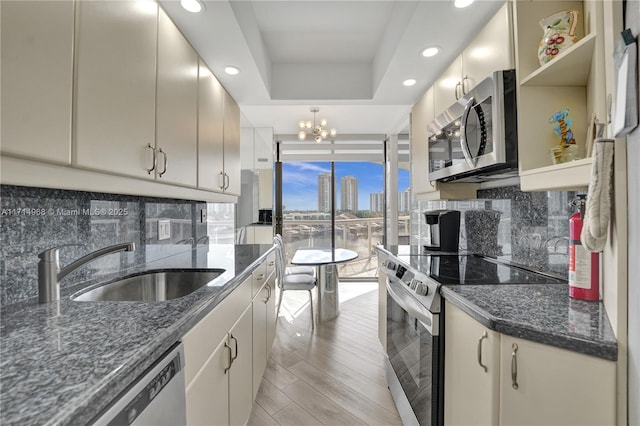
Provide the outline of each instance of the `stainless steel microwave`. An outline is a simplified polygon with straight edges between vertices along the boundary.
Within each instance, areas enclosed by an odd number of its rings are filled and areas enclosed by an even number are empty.
[[[478,182],[517,175],[518,160],[517,155],[517,129],[516,80],[515,69],[495,72],[462,97],[428,125],[429,181],[445,181]]]

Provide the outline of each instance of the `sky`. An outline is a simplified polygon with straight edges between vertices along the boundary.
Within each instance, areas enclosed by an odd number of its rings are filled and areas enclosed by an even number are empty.
[[[318,175],[330,171],[331,167],[329,162],[288,162],[283,164],[283,202],[286,210],[317,210],[318,206]],[[358,210],[370,210],[369,194],[382,191],[384,186],[383,177],[383,165],[364,162],[336,162],[335,167],[337,196],[338,208],[340,204],[340,178],[349,175],[355,176],[358,180]],[[408,170],[398,169],[398,187],[401,192],[410,186]]]

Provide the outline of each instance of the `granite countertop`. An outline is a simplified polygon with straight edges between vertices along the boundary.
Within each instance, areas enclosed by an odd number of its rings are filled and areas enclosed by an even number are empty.
[[[570,298],[567,284],[518,284],[466,285],[444,285],[439,288],[443,298],[460,308],[487,328],[505,334],[613,361],[617,360],[617,342],[602,302],[592,302]],[[390,246],[386,248],[378,245],[377,249],[386,254],[395,256],[399,253],[407,252],[415,255],[420,253],[407,247]],[[430,271],[420,271],[428,275]]]
[[[79,302],[70,300],[69,295],[78,288],[65,290],[59,301],[41,305],[34,302],[22,302],[2,308],[0,339],[2,354],[0,361],[0,379],[2,386],[0,397],[0,424],[74,425],[87,423],[113,400],[132,382],[234,289],[246,279],[273,247],[269,245],[231,245],[204,245],[192,250],[181,246],[168,256],[161,257],[162,248],[154,247],[157,260],[131,266],[121,271],[122,275],[148,270],[210,268],[223,268],[226,272],[209,284],[184,297],[164,302]]]
[[[449,285],[441,287],[441,293],[444,298],[461,309],[489,329],[505,334],[613,361],[617,360],[617,343],[602,302],[592,302],[570,298],[568,285],[555,284],[511,285]]]

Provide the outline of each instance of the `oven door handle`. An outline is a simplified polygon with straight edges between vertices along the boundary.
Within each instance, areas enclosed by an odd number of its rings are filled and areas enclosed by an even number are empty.
[[[438,315],[433,314],[410,295],[406,294],[406,290],[398,283],[388,277],[387,276],[386,285],[388,293],[397,304],[410,315],[418,319],[431,335],[435,336],[439,335]]]

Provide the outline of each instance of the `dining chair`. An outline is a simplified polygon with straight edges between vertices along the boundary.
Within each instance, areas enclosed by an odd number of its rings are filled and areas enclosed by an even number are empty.
[[[276,246],[276,274],[277,284],[280,291],[277,309],[276,318],[278,318],[284,292],[290,290],[308,290],[310,301],[311,321],[312,329],[315,327],[314,323],[313,302],[312,291],[316,284],[316,279],[313,275],[305,274],[286,274],[286,264],[283,250],[274,237],[274,241]]]
[[[300,274],[315,275],[315,268],[311,266],[293,266],[291,267],[286,267],[285,272],[286,275],[295,274]],[[279,246],[285,260],[285,267],[287,263],[287,259],[283,240],[281,234],[275,234],[274,238],[274,242]]]

